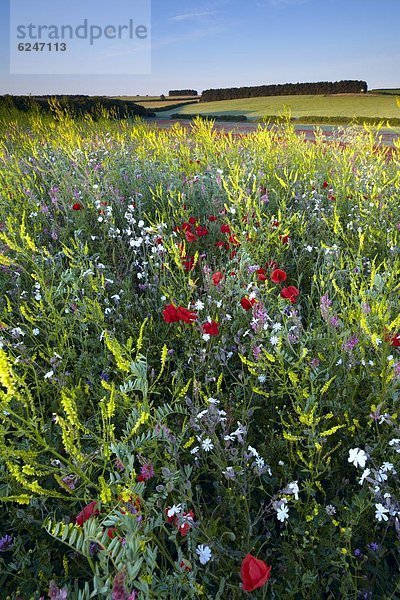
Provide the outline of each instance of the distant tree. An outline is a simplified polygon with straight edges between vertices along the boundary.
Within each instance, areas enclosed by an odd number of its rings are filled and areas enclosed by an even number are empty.
[[[161,94],[160,96],[160,100],[165,100],[166,98],[164,94]]]
[[[198,94],[199,93],[195,90],[185,89],[181,90],[170,90],[169,92],[169,96],[197,96]]]

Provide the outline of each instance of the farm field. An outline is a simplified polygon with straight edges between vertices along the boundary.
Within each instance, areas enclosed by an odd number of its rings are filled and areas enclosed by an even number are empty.
[[[395,599],[400,597],[399,561],[400,483],[400,194],[399,147],[394,147],[390,160],[367,131],[349,129],[328,144],[319,138],[312,145],[297,138],[294,126],[254,132],[239,138],[213,130],[211,124],[198,119],[191,129],[176,124],[165,131],[142,121],[73,120],[60,111],[56,118],[34,112],[0,119],[0,498],[2,509],[0,536],[0,571],[3,598],[35,600],[46,597],[61,600],[150,600]],[[263,99],[254,99],[253,113],[264,109]]]
[[[396,102],[396,97],[381,95],[359,94],[361,95],[301,96],[276,96],[201,103],[197,106],[189,105],[178,110],[171,111],[171,113],[190,114],[195,113],[207,115],[245,115],[249,119],[258,119],[265,116],[278,115],[282,113],[286,107],[290,108],[293,117],[319,116],[360,117],[399,118],[399,108]],[[163,112],[165,117],[169,112]]]
[[[371,90],[370,93],[375,94],[373,93],[382,94],[389,94],[397,96],[400,96],[400,88],[392,88],[390,89],[381,89]]]
[[[188,96],[182,97],[170,97],[168,96],[164,99],[160,99],[160,97],[151,97],[145,96],[141,97],[129,96],[119,97],[117,99],[134,102],[145,107],[145,108],[152,109],[163,108],[175,104],[186,103],[184,102],[192,103],[201,99],[197,96],[189,97]]]

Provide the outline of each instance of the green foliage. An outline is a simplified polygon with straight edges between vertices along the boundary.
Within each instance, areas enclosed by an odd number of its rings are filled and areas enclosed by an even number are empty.
[[[240,565],[247,552],[272,565],[271,580],[247,595],[251,598],[396,598],[400,592],[398,580],[399,462],[400,303],[399,296],[400,255],[399,156],[395,147],[391,159],[377,145],[379,129],[343,130],[327,145],[318,133],[315,145],[299,140],[287,114],[280,130],[261,130],[240,138],[217,133],[209,121],[195,119],[190,132],[176,123],[169,131],[157,130],[142,122],[73,120],[61,109],[54,118],[34,110],[3,115],[0,151],[0,496],[3,512],[0,534],[0,575],[4,597],[32,600],[66,593],[73,599],[128,597],[137,592],[140,599],[241,599]],[[282,291],[290,286],[299,290],[292,303]],[[272,273],[279,268],[287,277],[279,283]]]

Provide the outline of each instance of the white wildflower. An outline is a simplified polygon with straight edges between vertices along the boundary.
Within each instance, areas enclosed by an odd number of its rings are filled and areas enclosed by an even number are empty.
[[[197,546],[196,551],[197,555],[199,556],[199,560],[202,565],[206,564],[211,560],[212,554],[211,550],[208,546],[204,546],[203,544]]]
[[[389,510],[382,505],[381,503],[376,503],[375,506],[376,510],[375,515],[375,517],[380,523],[383,519],[383,521],[388,521],[388,518],[387,513],[389,513]]]
[[[349,450],[349,455],[348,462],[353,464],[356,467],[360,467],[364,469],[367,460],[367,456],[364,450],[358,448],[354,448]]]

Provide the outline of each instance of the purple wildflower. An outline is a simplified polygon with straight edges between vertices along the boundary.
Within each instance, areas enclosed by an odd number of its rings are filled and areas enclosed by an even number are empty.
[[[14,544],[12,536],[11,536],[7,534],[1,538],[0,539],[0,552],[4,552],[12,548],[13,544]]]
[[[66,600],[68,596],[68,592],[67,588],[58,588],[58,587],[54,581],[51,581],[50,584],[48,594],[50,600]]]
[[[114,578],[112,595],[112,600],[125,600],[125,591],[124,580],[125,578],[123,572],[119,572]]]
[[[339,321],[338,317],[334,316],[332,316],[329,322],[332,327],[337,328],[339,325]]]
[[[355,347],[359,342],[359,338],[355,335],[352,335],[344,344],[343,342],[342,349],[345,351],[349,353],[352,352]]]
[[[260,357],[261,353],[261,346],[254,346],[252,350],[253,354],[254,360],[258,361]]]
[[[116,458],[115,461],[115,467],[118,471],[122,471],[121,472],[125,470],[125,466],[123,464],[120,459]]]
[[[375,552],[377,552],[379,549],[379,545],[375,542],[370,542],[372,543],[368,544],[368,548]]]
[[[322,317],[326,322],[328,321],[330,312],[330,308],[332,304],[332,302],[327,295],[325,295],[321,297],[320,302],[320,309]]]
[[[141,468],[141,472],[140,470],[142,480],[148,480],[152,478],[155,474],[153,465],[149,464],[144,464]]]
[[[74,490],[76,486],[77,479],[75,476],[71,475],[66,475],[62,480],[62,481],[70,490]]]

